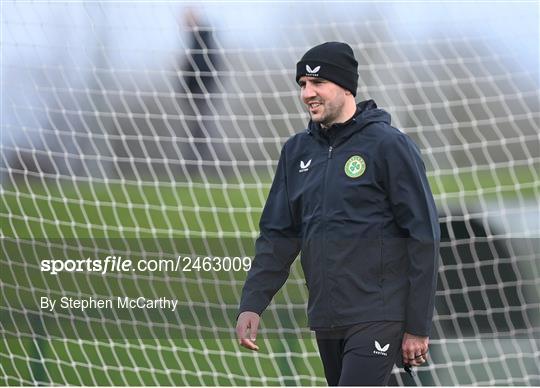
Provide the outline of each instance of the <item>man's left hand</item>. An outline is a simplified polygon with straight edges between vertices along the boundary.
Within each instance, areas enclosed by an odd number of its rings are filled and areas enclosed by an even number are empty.
[[[429,341],[429,337],[416,336],[408,333],[404,333],[402,344],[402,351],[403,363],[406,365],[415,366],[419,366],[423,364],[427,361],[427,354]]]

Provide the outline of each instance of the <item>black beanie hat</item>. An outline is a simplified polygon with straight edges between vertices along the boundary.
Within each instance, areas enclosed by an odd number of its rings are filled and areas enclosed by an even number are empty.
[[[333,82],[350,91],[355,97],[358,83],[357,63],[352,49],[348,44],[339,42],[327,42],[309,49],[297,64],[296,79],[297,84],[301,76],[320,77]]]

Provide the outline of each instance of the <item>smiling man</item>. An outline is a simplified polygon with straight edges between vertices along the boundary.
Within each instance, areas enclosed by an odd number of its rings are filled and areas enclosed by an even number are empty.
[[[328,42],[309,49],[297,64],[296,78],[301,90],[301,99],[309,111],[311,119],[306,130],[290,138],[283,147],[274,180],[260,222],[260,235],[256,243],[256,255],[243,289],[236,329],[239,343],[248,349],[259,350],[255,342],[261,314],[287,279],[290,266],[299,252],[309,292],[308,309],[309,324],[315,333],[328,385],[387,385],[394,363],[417,366],[426,362],[436,283],[440,234],[437,213],[419,150],[409,137],[390,125],[390,114],[378,108],[373,100],[355,103],[358,76],[356,60],[351,46],[338,42]]]

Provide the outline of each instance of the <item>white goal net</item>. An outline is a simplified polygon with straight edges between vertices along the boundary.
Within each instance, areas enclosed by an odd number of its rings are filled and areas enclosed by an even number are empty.
[[[283,143],[306,126],[308,119],[294,79],[295,63],[308,48],[325,41],[342,40],[352,45],[360,65],[358,100],[371,99],[392,115],[392,124],[411,136],[420,147],[439,211],[443,240],[429,363],[410,376],[395,368],[391,382],[404,385],[540,385],[540,123],[538,4],[398,3],[267,3],[263,4],[205,3],[194,8],[185,3],[117,2],[5,2],[1,3],[1,113],[0,210],[1,216],[0,385],[322,385],[326,383],[313,335],[306,326],[307,292],[298,260],[293,265],[289,279],[265,313],[257,341],[261,349],[256,355],[240,348],[233,337],[240,292],[253,254],[259,219]]]

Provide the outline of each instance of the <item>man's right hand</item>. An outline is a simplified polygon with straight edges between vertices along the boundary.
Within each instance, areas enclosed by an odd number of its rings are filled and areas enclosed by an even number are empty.
[[[260,348],[255,344],[257,332],[260,320],[260,316],[256,313],[248,311],[244,311],[238,316],[236,330],[237,337],[240,345],[248,349],[256,351]]]

